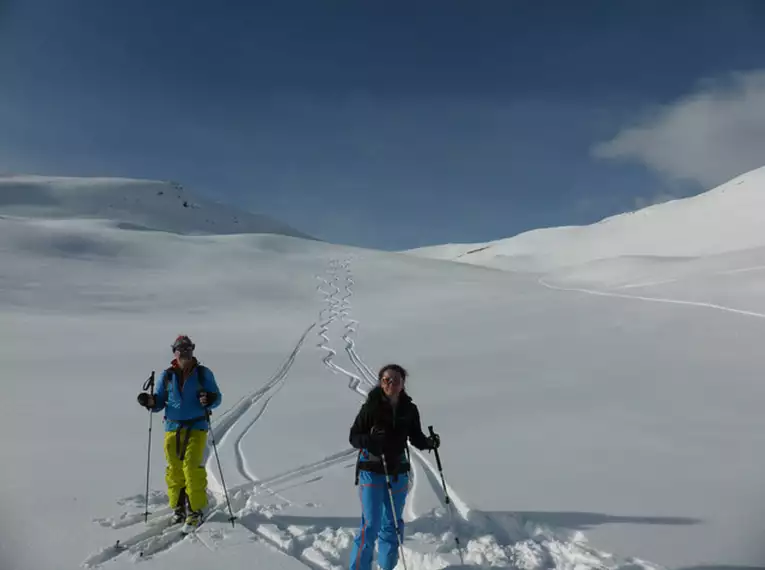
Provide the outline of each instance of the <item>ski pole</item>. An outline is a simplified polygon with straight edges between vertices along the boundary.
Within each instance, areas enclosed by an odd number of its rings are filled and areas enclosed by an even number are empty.
[[[149,481],[150,471],[151,442],[152,434],[152,429],[153,413],[151,409],[148,410],[149,416],[148,443],[147,460],[146,482],[145,501],[145,522],[147,522],[149,513],[148,508]],[[155,371],[152,371],[151,375],[143,385],[143,391],[150,391],[153,399],[154,393]]]
[[[390,475],[388,470],[387,461],[384,454],[382,454],[382,459],[386,480],[391,507],[391,512],[394,519],[396,534],[402,562],[404,570],[407,570],[402,541],[398,518],[394,500]]]
[[[235,518],[232,511],[223,474],[217,450],[214,433],[211,422],[210,417],[210,413],[209,409],[205,408],[205,412],[208,423],[210,427],[210,436],[212,440],[214,451],[216,457],[216,461],[218,466],[221,477],[221,483],[222,483],[227,504],[230,515],[229,520],[232,524],[232,528],[235,526],[234,523]]]
[[[445,502],[448,507],[451,503],[444,477],[443,470],[438,449],[434,449],[434,451],[445,497]],[[452,519],[452,524],[454,527],[455,538],[461,562],[462,565],[464,562],[462,551],[456,529],[456,525],[454,525],[454,521],[452,508],[448,508]],[[432,438],[436,436],[432,425],[427,427]]]

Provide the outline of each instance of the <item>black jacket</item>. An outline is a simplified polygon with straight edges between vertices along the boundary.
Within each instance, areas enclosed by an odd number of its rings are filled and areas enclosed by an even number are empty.
[[[349,440],[352,446],[360,450],[357,469],[380,473],[384,473],[382,461],[380,456],[384,454],[390,474],[408,472],[410,467],[405,454],[408,440],[419,450],[430,449],[430,442],[422,431],[418,409],[407,392],[401,391],[395,411],[379,385],[372,389],[357,415],[350,431]],[[385,437],[379,443],[369,435],[374,425],[385,429]]]

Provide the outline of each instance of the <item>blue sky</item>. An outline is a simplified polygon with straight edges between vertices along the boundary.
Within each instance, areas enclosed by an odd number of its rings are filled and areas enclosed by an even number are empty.
[[[181,0],[0,0],[0,171],[75,176],[106,175],[178,180],[194,192],[273,216],[323,240],[384,249],[399,249],[449,242],[477,242],[500,238],[538,227],[587,223],[667,197],[693,194],[765,162],[765,97],[765,4],[756,2],[687,0],[580,1],[308,1],[208,2]]]

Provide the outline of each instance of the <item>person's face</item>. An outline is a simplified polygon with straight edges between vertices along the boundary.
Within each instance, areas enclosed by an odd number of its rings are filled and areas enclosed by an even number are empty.
[[[191,362],[193,358],[193,353],[195,346],[188,342],[181,341],[174,346],[174,355],[178,361],[181,365],[185,365]]]
[[[389,369],[384,371],[381,377],[381,387],[386,396],[391,397],[397,396],[403,390],[403,380],[397,371]]]
[[[185,347],[177,349],[176,348],[175,355],[178,361],[181,365],[185,365],[191,362],[193,358],[193,349]]]

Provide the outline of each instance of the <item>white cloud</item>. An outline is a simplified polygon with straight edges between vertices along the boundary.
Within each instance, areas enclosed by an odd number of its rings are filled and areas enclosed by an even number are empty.
[[[697,181],[705,187],[712,187],[742,173],[765,165],[765,70],[732,74],[727,81],[704,81],[695,92],[673,103],[650,111],[635,125],[623,128],[612,140],[596,144],[592,150],[594,156],[600,158],[637,160],[670,179],[687,179]]]

